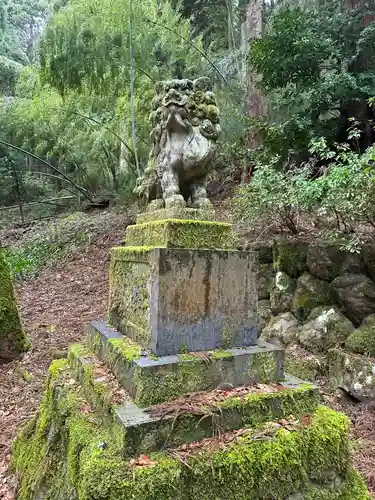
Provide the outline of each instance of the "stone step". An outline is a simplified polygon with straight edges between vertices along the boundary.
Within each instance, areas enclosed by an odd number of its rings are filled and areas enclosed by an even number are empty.
[[[115,414],[114,408],[131,401],[130,395],[125,390],[118,382],[114,375],[97,356],[93,353],[83,344],[74,344],[70,346],[68,358],[70,366],[74,373],[75,377],[81,385],[84,392],[91,405],[103,412],[103,416],[110,416],[112,419]]]
[[[100,361],[82,345],[75,345],[70,348],[69,361],[84,389],[86,397],[95,408],[111,416],[124,431],[124,456],[130,456],[173,447],[211,437],[220,433],[245,427],[256,427],[268,421],[284,419],[291,415],[297,418],[316,409],[321,399],[317,388],[294,377],[287,377],[283,383],[244,387],[228,390],[205,392],[187,395],[165,404],[142,409],[130,400],[129,396],[119,388],[111,373],[105,369]]]
[[[96,411],[84,397],[82,387],[76,380],[66,359],[52,362],[49,373],[46,392],[40,410],[17,438],[13,451],[13,468],[20,474],[22,498],[55,498],[57,490],[60,498],[158,500],[233,499],[298,500],[311,498],[337,500],[370,500],[363,481],[350,465],[349,422],[346,416],[324,407],[319,407],[299,418],[293,417],[267,423],[256,428],[242,428],[168,450],[124,457],[124,442],[126,435],[118,432],[118,426],[102,418],[102,412]],[[74,357],[80,352],[76,348]]]
[[[141,407],[146,407],[174,399],[184,394],[192,392],[208,391],[223,387],[234,387],[259,383],[271,383],[283,380],[284,376],[283,368],[284,354],[283,349],[258,340],[257,345],[245,348],[239,348],[224,350],[214,350],[205,352],[158,357],[153,356],[131,340],[101,321],[94,321],[88,328],[87,333],[88,343],[93,352],[112,370],[121,385],[128,391],[135,403]]]

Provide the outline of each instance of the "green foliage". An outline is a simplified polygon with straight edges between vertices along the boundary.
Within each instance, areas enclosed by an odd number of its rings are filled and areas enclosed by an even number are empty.
[[[41,62],[43,78],[63,93],[70,89],[89,89],[99,93],[120,96],[124,94],[129,86],[130,71],[129,38],[127,32],[130,14],[130,1],[114,0],[79,0],[71,3],[64,9],[60,10],[48,25],[41,41]],[[134,30],[132,44],[137,76],[136,89],[145,82],[149,85],[148,78],[143,72],[147,73],[154,79],[162,79],[172,75],[175,63],[182,59],[186,69],[185,76],[193,76],[201,71],[201,58],[194,45],[201,47],[201,41],[192,37],[189,21],[183,20],[172,8],[169,2],[161,2],[159,7],[154,0],[133,3]],[[184,39],[193,40],[188,44]]]
[[[333,235],[336,240],[352,234],[352,245],[356,240],[355,232],[360,224],[369,224],[375,227],[375,212],[373,202],[375,191],[375,170],[373,165],[375,158],[375,146],[368,148],[363,154],[351,151],[348,144],[336,144],[330,149],[326,140],[323,138],[310,142],[310,153],[312,157],[302,169],[282,172],[276,168],[278,158],[273,163],[259,166],[253,177],[252,183],[240,189],[234,205],[234,213],[237,220],[255,224],[262,223],[270,226],[278,226],[295,234],[300,230],[299,222],[305,216],[319,218],[325,229],[332,228],[332,220],[336,229]],[[311,176],[317,161],[326,163],[323,174],[317,177]],[[348,250],[356,250],[350,244]]]
[[[278,153],[282,162],[295,156],[300,161],[305,158],[310,140],[314,137],[324,137],[331,145],[336,139],[343,140],[342,134],[346,129],[348,116],[354,116],[361,122],[361,126],[366,132],[362,142],[362,149],[372,143],[374,137],[369,125],[372,115],[366,101],[375,92],[375,69],[372,55],[375,32],[374,22],[367,27],[361,20],[364,16],[375,14],[375,8],[366,4],[350,9],[335,0],[324,0],[319,2],[282,2],[271,16],[263,38],[253,43],[250,59],[255,70],[262,75],[262,86],[268,97],[270,113],[267,121],[256,124],[264,135],[266,156]]]

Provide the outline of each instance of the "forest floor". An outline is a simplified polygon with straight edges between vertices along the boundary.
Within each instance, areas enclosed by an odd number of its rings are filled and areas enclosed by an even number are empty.
[[[71,343],[83,341],[85,326],[92,320],[106,317],[108,289],[109,248],[120,243],[127,223],[127,217],[116,216],[113,223],[92,241],[85,251],[76,254],[67,262],[46,269],[34,280],[20,282],[16,286],[16,290],[24,327],[33,345],[32,349],[22,359],[0,367],[0,500],[15,500],[16,480],[9,469],[12,441],[23,424],[34,415],[41,401],[48,367],[52,359],[63,356]],[[324,384],[322,388],[326,404],[347,414],[353,422],[352,433],[355,444],[354,455],[355,464],[368,480],[369,487],[375,497],[375,408],[365,404],[356,404],[348,400],[339,400],[335,395],[324,389]]]

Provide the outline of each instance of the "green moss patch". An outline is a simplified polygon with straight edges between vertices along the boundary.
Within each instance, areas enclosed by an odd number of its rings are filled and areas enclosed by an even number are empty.
[[[124,389],[120,386],[112,373],[97,357],[81,344],[71,345],[69,352],[69,363],[81,385],[88,400],[97,410],[102,410],[104,415],[109,415],[112,419],[114,406],[121,404],[130,399]]]
[[[375,314],[373,314],[364,319],[360,327],[350,334],[346,341],[346,345],[347,349],[356,353],[361,354],[368,356],[375,357]]]
[[[30,345],[22,328],[13,288],[13,285],[9,268],[5,260],[4,254],[0,247],[0,360],[10,360],[28,349]]]
[[[166,208],[151,211],[137,215],[137,224],[160,220],[172,219],[187,220],[197,220],[210,221],[214,218],[214,214],[213,210],[208,210],[189,208],[172,208],[167,209]]]
[[[210,249],[233,249],[234,241],[231,224],[214,222],[189,220],[169,219],[165,220],[155,221],[135,225],[127,227],[126,240],[127,245],[150,246],[165,248]]]
[[[298,242],[276,241],[273,247],[273,261],[276,270],[283,272],[293,278],[297,278],[303,272],[307,270],[307,245]]]

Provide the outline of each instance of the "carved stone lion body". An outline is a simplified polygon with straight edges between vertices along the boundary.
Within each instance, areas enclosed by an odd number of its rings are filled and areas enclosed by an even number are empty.
[[[204,208],[210,206],[205,187],[206,176],[212,168],[213,160],[216,149],[216,142],[220,133],[219,114],[214,95],[211,90],[211,84],[208,78],[203,77],[194,81],[188,80],[173,80],[169,82],[158,82],[157,87],[157,94],[152,103],[153,110],[150,117],[153,128],[151,135],[153,146],[150,156],[148,165],[142,177],[138,179],[136,191],[140,196],[145,196],[148,203],[154,200],[153,205],[158,208],[184,207],[188,205],[195,208]]]

